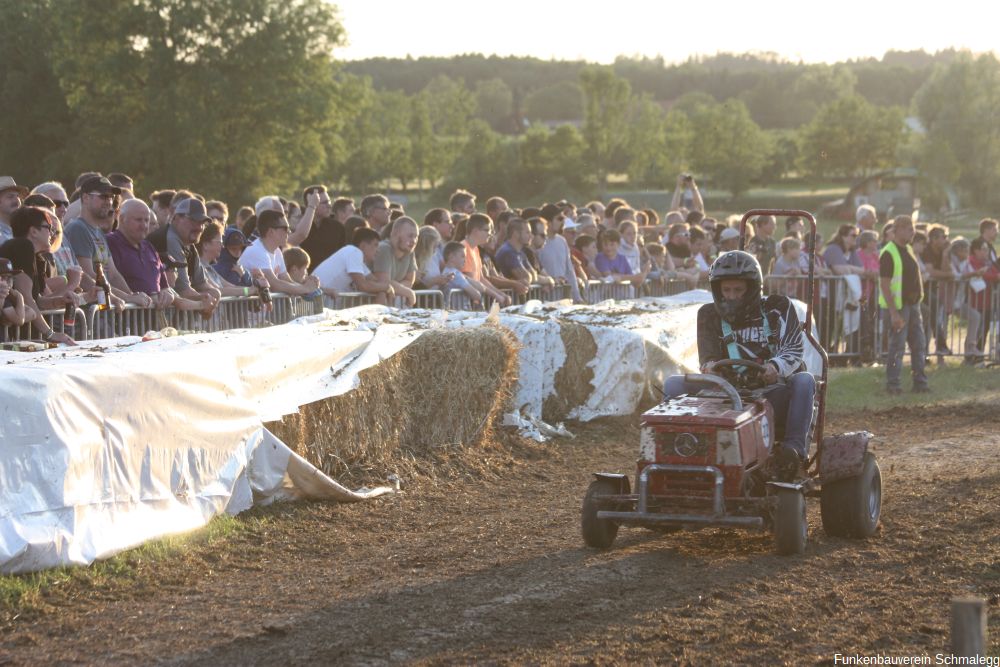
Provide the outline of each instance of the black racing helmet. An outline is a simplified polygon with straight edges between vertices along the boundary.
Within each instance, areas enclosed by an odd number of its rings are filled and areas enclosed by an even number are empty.
[[[760,264],[754,256],[744,251],[735,250],[722,253],[712,265],[708,275],[716,309],[721,318],[733,326],[744,324],[759,314],[761,309],[763,279]],[[747,289],[743,297],[737,302],[728,302],[723,297],[721,289],[721,280],[743,279],[747,284]]]

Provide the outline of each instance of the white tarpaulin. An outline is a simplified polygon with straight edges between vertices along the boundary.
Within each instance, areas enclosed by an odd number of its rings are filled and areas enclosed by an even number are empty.
[[[307,497],[354,501],[391,491],[388,487],[352,492],[326,477],[264,429],[262,424],[296,412],[301,406],[352,390],[361,372],[404,348],[428,328],[478,326],[486,320],[482,313],[398,312],[375,305],[310,317],[269,329],[190,335],[147,342],[130,337],[35,353],[0,352],[4,381],[0,389],[0,572],[22,572],[69,564],[86,564],[153,538],[197,528],[222,511],[236,513],[280,497]],[[697,306],[710,298],[704,291],[674,297],[580,307],[532,304],[500,314],[499,323],[511,329],[522,343],[516,406],[529,422],[541,419],[544,402],[556,393],[556,376],[573,354],[568,354],[560,332],[566,322],[584,326],[597,349],[585,360],[593,378],[568,417],[586,421],[600,416],[630,414],[652,382],[659,386],[666,375],[696,367],[695,317]]]

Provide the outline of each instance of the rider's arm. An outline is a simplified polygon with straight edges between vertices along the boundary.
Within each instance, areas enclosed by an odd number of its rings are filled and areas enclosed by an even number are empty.
[[[728,357],[726,350],[722,347],[721,334],[721,322],[713,303],[702,305],[697,314],[697,337],[699,357],[699,367],[702,372],[709,372],[708,364],[715,362]]]
[[[777,310],[780,324],[777,348],[773,356],[767,362],[776,368],[780,377],[787,378],[801,369],[804,351],[804,337],[801,324],[794,306],[790,300],[785,297],[772,297],[768,300],[774,302],[771,308],[765,307],[765,317],[772,311]]]

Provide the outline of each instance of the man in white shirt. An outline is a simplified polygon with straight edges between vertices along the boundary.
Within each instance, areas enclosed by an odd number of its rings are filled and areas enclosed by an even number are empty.
[[[248,272],[261,271],[274,292],[295,295],[309,295],[319,288],[319,280],[313,276],[307,276],[302,283],[296,283],[289,276],[283,259],[283,249],[287,242],[289,231],[289,225],[283,213],[270,209],[262,211],[258,218],[257,225],[258,238],[241,255],[238,263]]]
[[[378,232],[369,228],[357,228],[352,235],[352,242],[339,250],[320,264],[313,272],[311,277],[318,279],[322,287],[333,289],[339,293],[357,291],[374,294],[378,303],[387,304],[395,295],[389,279],[377,280],[367,265],[373,261],[381,240]]]

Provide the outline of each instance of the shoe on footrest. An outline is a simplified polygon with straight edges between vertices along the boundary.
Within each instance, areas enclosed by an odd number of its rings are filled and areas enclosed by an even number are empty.
[[[776,472],[779,481],[789,483],[793,482],[800,478],[804,477],[804,469],[802,457],[794,450],[788,447],[783,447],[775,454]]]

